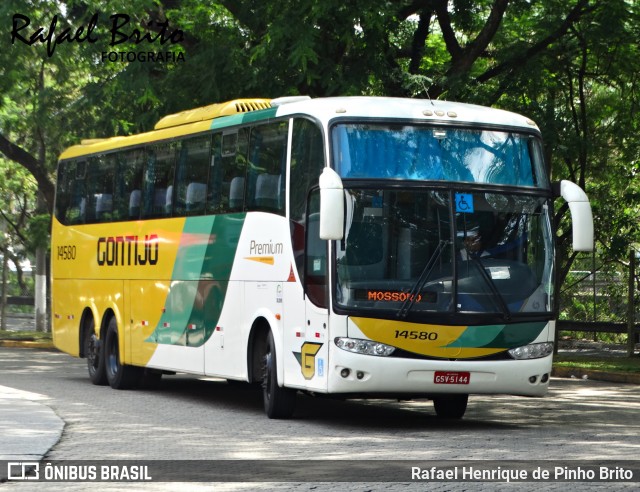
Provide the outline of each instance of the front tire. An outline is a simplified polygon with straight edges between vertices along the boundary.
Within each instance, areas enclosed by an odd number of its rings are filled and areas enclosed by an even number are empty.
[[[270,419],[286,419],[291,417],[295,409],[296,391],[292,389],[278,386],[277,377],[277,367],[275,345],[272,332],[270,330],[267,336],[265,351],[263,359],[263,399],[265,412]]]
[[[447,419],[461,419],[464,415],[466,411],[469,395],[465,394],[455,394],[443,396],[433,398],[434,409],[438,418]]]
[[[142,368],[123,364],[121,362],[119,351],[119,345],[117,323],[113,316],[109,321],[105,338],[104,349],[104,356],[106,376],[110,386],[115,389],[128,389],[136,386],[139,382],[142,375]]]
[[[95,323],[92,317],[85,330],[84,341],[84,354],[87,360],[88,371],[91,382],[95,385],[104,385],[108,384],[104,358],[104,344],[97,338],[95,331]]]

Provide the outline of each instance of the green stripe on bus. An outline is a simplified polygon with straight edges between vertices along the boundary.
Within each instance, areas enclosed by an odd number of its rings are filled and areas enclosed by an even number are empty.
[[[213,119],[211,125],[210,129],[214,130],[222,128],[244,124],[269,119],[275,117],[278,108],[271,108],[263,110],[253,111],[226,116]]]
[[[221,314],[240,235],[246,213],[186,218],[179,249],[180,253],[173,270],[171,285],[166,304],[166,309],[148,341],[163,344],[190,346],[200,346],[206,342],[213,333]]]
[[[531,322],[529,323],[521,323],[509,325],[496,325],[470,326],[461,334],[459,338],[443,347],[480,348],[499,348],[510,349],[528,344],[535,340],[546,326],[547,322]]]

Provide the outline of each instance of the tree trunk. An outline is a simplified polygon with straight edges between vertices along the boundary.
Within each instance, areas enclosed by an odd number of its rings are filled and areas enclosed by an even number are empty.
[[[46,249],[40,246],[36,251],[35,293],[35,319],[36,331],[41,332],[47,332],[48,330],[46,312],[47,298]]]
[[[635,271],[635,251],[632,247],[629,256],[628,294],[627,309],[627,332],[628,336],[627,341],[627,354],[630,358],[634,355],[635,347]]]
[[[7,252],[8,248],[5,246],[3,249],[2,276],[2,294],[0,308],[0,330],[7,330],[6,321],[7,292],[7,278],[8,260],[8,256]]]

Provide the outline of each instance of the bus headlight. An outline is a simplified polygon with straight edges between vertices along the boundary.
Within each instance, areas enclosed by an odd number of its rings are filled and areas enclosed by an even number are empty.
[[[507,352],[516,360],[531,359],[542,358],[550,355],[553,351],[553,342],[545,342],[541,343],[537,343],[511,349]]]
[[[342,337],[337,337],[334,341],[337,347],[350,352],[361,354],[379,356],[389,356],[395,351],[394,347],[381,343],[369,340],[357,339]]]

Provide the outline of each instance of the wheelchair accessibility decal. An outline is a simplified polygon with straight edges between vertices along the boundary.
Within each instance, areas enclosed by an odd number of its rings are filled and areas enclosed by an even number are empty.
[[[455,195],[456,212],[463,213],[474,213],[474,209],[473,194],[457,193]]]

